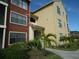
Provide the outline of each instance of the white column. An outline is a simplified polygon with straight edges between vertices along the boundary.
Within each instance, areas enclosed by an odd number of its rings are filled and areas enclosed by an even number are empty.
[[[3,29],[3,37],[2,44],[2,48],[6,47],[5,46],[5,33],[6,29]]]

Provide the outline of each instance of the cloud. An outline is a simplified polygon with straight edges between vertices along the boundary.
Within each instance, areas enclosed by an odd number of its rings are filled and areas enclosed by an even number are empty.
[[[70,6],[68,9],[67,7],[67,11],[70,12],[71,10]]]
[[[37,3],[37,5],[42,6],[40,5],[44,5],[41,3]]]
[[[68,12],[77,13],[78,13],[79,9],[74,8],[76,9],[74,9],[69,7],[67,9]]]

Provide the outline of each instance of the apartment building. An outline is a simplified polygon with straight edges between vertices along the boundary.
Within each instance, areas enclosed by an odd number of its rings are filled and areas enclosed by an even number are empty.
[[[28,25],[29,21],[29,12],[30,14],[29,10],[29,6],[30,0],[7,0],[1,0],[0,3],[1,4],[2,1],[4,2],[5,1],[6,3],[3,3],[3,5],[4,6],[0,5],[0,9],[1,10],[0,12],[0,17],[1,15],[2,20],[0,20],[0,25],[1,23],[0,28],[0,35],[1,33],[0,38],[2,38],[2,42],[3,40],[2,44],[0,40],[0,45],[4,47],[2,48],[7,47],[9,47],[7,46],[17,42],[27,41],[28,39],[29,23]],[[5,20],[4,23],[2,23],[3,21],[3,19]],[[4,17],[6,18],[3,18],[2,17],[2,16]],[[2,11],[4,12],[2,14]],[[4,14],[5,12],[5,16]],[[2,35],[3,33],[3,37]],[[5,7],[7,8],[4,8]]]
[[[52,33],[50,34],[55,34],[57,38],[58,39],[55,39],[58,44],[60,44],[59,39],[60,41],[60,37],[64,36],[68,36],[69,33],[68,26],[67,13],[62,2],[60,1],[53,1],[51,2],[50,2],[36,10],[36,11],[33,12],[34,15],[38,16],[38,20],[37,23],[40,27],[41,26],[45,28],[45,34]]]

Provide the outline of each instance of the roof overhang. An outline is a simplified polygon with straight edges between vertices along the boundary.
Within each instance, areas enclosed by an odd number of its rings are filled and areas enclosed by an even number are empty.
[[[35,30],[44,30],[45,28],[41,26],[37,25],[35,25],[31,24],[31,27]]]

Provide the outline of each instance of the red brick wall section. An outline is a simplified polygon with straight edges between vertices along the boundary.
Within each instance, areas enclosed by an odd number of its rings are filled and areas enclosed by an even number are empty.
[[[10,10],[13,11],[17,12],[24,15],[27,15],[29,10],[28,9],[26,10],[19,7],[15,5],[11,4],[10,6]]]
[[[26,32],[28,31],[28,26],[24,26],[13,24],[9,24],[8,29],[10,31],[15,31]]]

